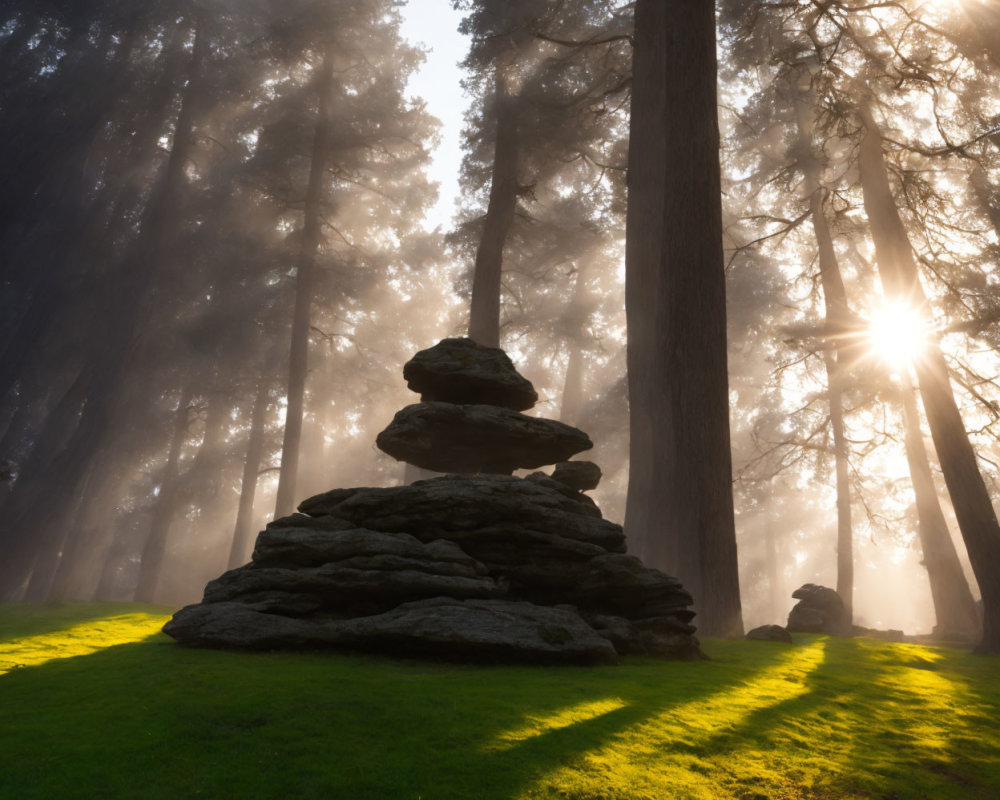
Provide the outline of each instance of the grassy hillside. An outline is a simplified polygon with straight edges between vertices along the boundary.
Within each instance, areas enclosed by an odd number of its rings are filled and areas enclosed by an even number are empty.
[[[328,654],[249,654],[181,649],[157,630],[167,618],[161,607],[71,605],[53,608],[0,605],[0,798],[314,798],[435,800],[439,798],[720,799],[807,798],[1000,798],[1000,659],[914,645],[800,635],[792,647],[768,643],[708,640],[709,663],[670,663],[631,658],[618,667],[580,668],[475,667]]]

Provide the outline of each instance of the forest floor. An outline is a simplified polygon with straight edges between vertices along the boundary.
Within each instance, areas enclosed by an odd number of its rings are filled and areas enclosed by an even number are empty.
[[[192,798],[444,799],[573,798],[577,800],[827,798],[1000,798],[1000,659],[921,645],[800,635],[792,646],[764,642],[706,640],[709,662],[681,663],[629,658],[617,667],[545,668],[453,665],[352,655],[224,652],[180,648],[159,631],[169,612],[159,607],[74,603],[60,606],[0,605],[0,793],[0,798],[141,798],[145,800]]]

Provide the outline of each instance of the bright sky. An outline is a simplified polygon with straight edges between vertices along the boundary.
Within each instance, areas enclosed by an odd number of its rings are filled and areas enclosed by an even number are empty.
[[[438,203],[428,213],[428,227],[450,226],[459,192],[458,179],[461,158],[460,139],[464,113],[467,101],[460,86],[463,71],[456,65],[466,56],[468,40],[457,31],[462,15],[453,9],[449,0],[410,0],[402,11],[403,17],[402,34],[406,39],[429,49],[421,69],[412,76],[407,89],[411,95],[423,97],[427,102],[429,112],[441,120],[442,124],[440,145],[433,154],[433,163],[429,171],[430,178],[440,183]]]

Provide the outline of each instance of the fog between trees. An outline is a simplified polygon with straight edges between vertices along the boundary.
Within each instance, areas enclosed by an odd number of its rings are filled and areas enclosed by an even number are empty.
[[[274,513],[335,485],[391,485],[404,479],[404,467],[373,447],[395,410],[417,399],[404,388],[401,366],[441,337],[471,333],[506,349],[541,395],[536,412],[583,428],[606,477],[594,494],[609,519],[624,520],[629,490],[629,362],[632,359],[633,420],[639,407],[651,426],[631,455],[654,462],[672,442],[663,391],[689,386],[709,356],[653,347],[626,355],[626,211],[630,219],[651,204],[640,173],[653,174],[655,158],[629,161],[630,129],[659,102],[633,73],[633,50],[663,21],[641,22],[650,3],[457,1],[469,43],[461,102],[467,109],[460,209],[449,229],[425,227],[424,216],[437,195],[429,157],[440,131],[421,101],[406,98],[408,76],[421,64],[420,49],[400,36],[400,4],[388,1],[6,2],[0,10],[0,588],[4,599],[143,599],[178,604],[199,599],[204,584],[231,564],[244,563],[256,533]],[[991,3],[717,3],[722,275],[726,286],[732,489],[743,623],[785,622],[792,590],[809,581],[836,587],[853,602],[855,622],[926,633],[940,620],[946,634],[968,625],[970,596],[981,596],[966,553],[969,529],[997,502],[1000,316],[1000,19]],[[626,528],[631,550],[697,585],[666,542],[679,528],[670,508],[647,503],[679,490],[678,475],[703,486],[696,462],[633,479]],[[886,296],[900,296],[924,315],[928,340],[911,364],[881,354],[869,334]],[[632,347],[642,326],[702,307],[705,290],[679,282],[674,292],[629,294]],[[652,88],[680,87],[662,120],[696,120],[687,90],[703,72],[685,53]],[[679,231],[664,227],[664,249],[685,239],[719,247],[703,212],[690,214]],[[969,440],[962,479],[942,475],[939,448]],[[636,405],[636,377],[670,362],[665,381]],[[690,313],[681,327],[699,343],[724,317]],[[686,135],[661,153],[669,176],[689,166]],[[966,436],[942,405],[946,373]],[[674,208],[703,208],[673,189]]]

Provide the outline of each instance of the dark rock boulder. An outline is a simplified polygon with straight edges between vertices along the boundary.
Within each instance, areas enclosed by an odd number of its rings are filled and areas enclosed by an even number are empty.
[[[620,655],[650,656],[678,660],[703,660],[707,657],[700,649],[697,639],[692,636],[690,626],[685,626],[688,630],[678,630],[678,621],[672,618],[653,618],[633,621],[622,617],[610,615],[584,615],[585,619],[600,635],[612,643]]]
[[[484,562],[477,549],[478,540],[508,540],[507,550],[513,550],[523,542],[536,542],[538,546],[561,545],[554,537],[594,546],[580,549],[581,556],[598,554],[602,551],[624,552],[625,540],[621,526],[601,519],[599,510],[591,503],[569,497],[540,482],[511,476],[489,475],[449,475],[396,487],[336,490],[309,498],[299,505],[299,511],[315,517],[331,516],[348,520],[356,527],[385,532],[405,531],[423,541],[445,539],[459,543],[464,551]]]
[[[258,567],[304,567],[357,558],[401,558],[426,564],[437,573],[475,577],[487,574],[486,567],[469,556],[459,546],[444,540],[436,540],[425,543],[408,534],[388,534],[350,526],[347,530],[332,531],[309,527],[281,528],[268,528],[258,536],[253,555],[253,563]]]
[[[625,553],[621,527],[602,519],[591,499],[545,476],[449,475],[399,487],[336,490],[305,500],[297,513],[274,523],[259,535],[251,565],[227,572],[207,585],[203,604],[182,610],[166,630],[184,643],[209,646],[260,647],[340,647],[408,655],[428,654],[447,658],[552,661],[605,661],[611,652],[676,659],[702,658],[692,623],[691,599],[676,580]]]
[[[403,367],[403,375],[410,389],[421,394],[422,402],[439,401],[458,404],[487,404],[519,411],[530,409],[537,400],[537,394],[530,382],[518,374],[512,362],[503,350],[480,345],[468,338],[449,338],[428,349],[419,352]]]
[[[850,621],[846,617],[846,610],[842,600],[835,590],[814,584],[806,584],[793,592],[792,597],[799,600],[789,614],[787,628],[788,632],[824,633],[834,635],[844,635],[849,632]]]
[[[460,405],[442,402],[427,402],[408,406],[397,413],[388,427],[377,436],[376,443],[380,449],[397,459],[425,469],[449,473],[491,473],[508,474],[519,468],[531,469],[565,460],[593,446],[588,436],[580,430],[556,421],[527,416],[508,409],[490,405]]]
[[[695,615],[687,609],[694,601],[677,580],[658,570],[645,566],[637,557],[622,553],[609,553],[594,558],[587,562],[585,572],[581,575],[570,593],[570,600],[584,608],[597,607],[634,619],[667,616],[675,616],[687,622]]]
[[[384,615],[353,620],[348,627],[351,644],[365,644],[365,649],[394,653],[423,654],[466,661],[553,663],[616,663],[617,654],[610,642],[600,636],[576,614],[566,609],[538,606],[530,603],[495,600],[469,600],[462,602],[448,598],[439,598],[419,603],[405,604]]]
[[[282,613],[311,613],[324,610],[337,615],[355,615],[359,608],[369,609],[377,606],[384,610],[402,602],[444,595],[460,598],[486,598],[500,596],[506,592],[506,585],[487,576],[456,575],[449,571],[438,571],[427,561],[386,555],[354,558],[313,567],[296,568],[244,566],[227,572],[206,586],[203,602],[208,604],[237,600],[270,610],[284,609]]]
[[[578,491],[585,491],[594,489],[599,485],[602,475],[601,469],[596,463],[589,461],[567,461],[557,463],[550,478]]]
[[[526,599],[547,604],[566,602],[590,612],[636,619],[670,616],[677,619],[688,633],[694,632],[694,627],[686,624],[695,616],[689,609],[693,599],[675,579],[656,569],[645,567],[637,557],[626,554],[602,552],[585,559],[556,558],[548,559],[534,557],[522,565],[506,566],[498,571],[510,581],[510,591]],[[494,563],[488,558],[483,560],[492,571]]]
[[[308,528],[325,531],[335,531],[348,530],[356,527],[352,522],[327,515],[317,519],[306,514],[296,513],[266,523],[266,529],[287,528]]]
[[[766,641],[789,643],[793,642],[791,635],[786,628],[778,625],[771,624],[757,627],[751,630],[747,633],[745,638],[749,640]]]
[[[533,472],[524,479],[535,482],[572,500],[577,503],[592,507],[596,512],[600,517],[600,511],[596,503],[588,496],[564,483],[555,480],[551,477],[542,472]]]
[[[312,621],[285,615],[261,612],[250,605],[239,602],[190,604],[176,612],[163,628],[163,632],[185,645],[199,647],[226,647],[256,649],[300,649],[317,647],[331,642],[323,634],[323,628]]]
[[[307,528],[272,528],[260,533],[251,564],[227,572],[207,585],[203,603],[243,602],[259,610],[295,616],[319,613],[345,617],[382,612],[402,602],[446,595],[462,599],[498,597],[506,592],[506,582],[489,577],[487,568],[450,542],[440,540],[424,543],[408,534],[389,534],[360,529],[329,531]]]
[[[163,630],[182,643],[195,646],[217,646],[255,649],[336,647],[407,656],[421,655],[466,661],[551,663],[613,663],[618,659],[614,646],[570,610],[502,600],[461,600],[442,597],[402,604],[388,612],[345,620],[297,619],[262,612],[242,603],[226,602],[189,606],[177,612]]]

